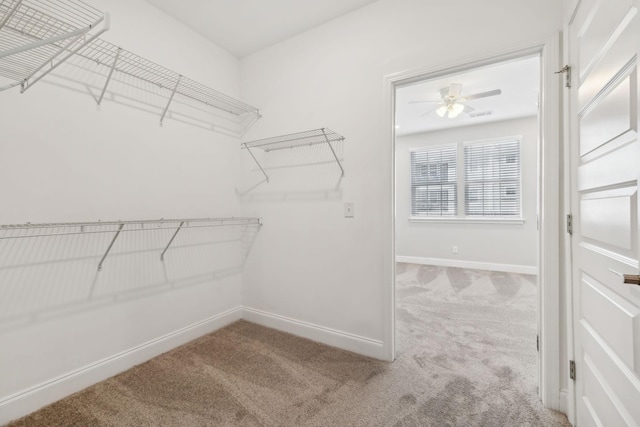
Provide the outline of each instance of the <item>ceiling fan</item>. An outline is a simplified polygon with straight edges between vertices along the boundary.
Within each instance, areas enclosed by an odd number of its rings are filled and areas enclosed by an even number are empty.
[[[412,101],[409,103],[433,103],[439,105],[439,106],[435,111],[438,116],[443,117],[454,118],[463,112],[468,114],[475,110],[474,108],[465,104],[466,102],[477,99],[499,95],[503,92],[499,89],[468,95],[462,96],[462,84],[453,83],[446,87],[441,89],[440,92],[441,100],[417,101]],[[419,116],[422,117],[432,112],[434,110],[431,110]]]

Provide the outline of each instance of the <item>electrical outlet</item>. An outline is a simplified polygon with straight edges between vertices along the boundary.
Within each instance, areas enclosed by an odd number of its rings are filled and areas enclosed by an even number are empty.
[[[354,218],[355,215],[354,210],[354,202],[345,202],[344,205],[344,214],[345,218]]]
[[[454,245],[452,249],[452,253],[454,254],[458,254],[458,246]]]

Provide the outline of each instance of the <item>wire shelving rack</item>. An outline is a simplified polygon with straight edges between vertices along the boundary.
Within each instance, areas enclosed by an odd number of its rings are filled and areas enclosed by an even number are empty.
[[[41,79],[109,29],[109,15],[79,0],[0,0],[0,76],[14,81],[7,85],[0,87],[0,91],[20,85],[22,93],[27,90]]]
[[[260,117],[259,109],[240,101],[134,53],[102,39],[96,39],[78,51],[78,56],[108,68],[108,74],[102,90],[97,102],[100,106],[109,85],[115,74],[119,73],[150,84],[160,89],[166,95],[166,102],[160,118],[161,125],[167,115],[174,100],[194,101],[205,106],[217,109],[236,117],[241,127],[239,133],[243,133],[247,129]]]
[[[100,261],[97,266],[98,271],[101,271],[104,263],[111,250],[121,233],[139,232],[161,230],[175,230],[159,257],[162,262],[166,254],[179,232],[184,229],[237,226],[262,226],[262,219],[257,217],[228,217],[226,218],[198,218],[127,221],[56,223],[5,225],[0,225],[0,241],[7,240],[56,237],[63,236],[100,234],[111,233],[113,236]]]
[[[240,144],[242,149],[246,149],[265,177],[268,183],[269,177],[252,151],[252,149],[259,149],[267,152],[300,147],[307,147],[322,144],[327,144],[344,177],[344,169],[340,160],[332,144],[343,141],[345,137],[327,128],[318,129],[256,140]]]

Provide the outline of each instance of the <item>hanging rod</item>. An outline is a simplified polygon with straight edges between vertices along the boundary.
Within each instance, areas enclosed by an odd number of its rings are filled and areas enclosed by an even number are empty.
[[[338,157],[332,144],[343,140],[346,138],[327,128],[318,129],[301,132],[246,142],[241,144],[241,148],[247,150],[264,175],[268,183],[270,179],[251,150],[255,148],[260,149],[266,152],[300,147],[311,146],[319,144],[327,144],[341,171],[344,178],[344,169]]]
[[[1,91],[21,84],[22,93],[67,60],[85,46],[109,29],[109,15],[79,0],[0,0],[0,75],[17,83],[0,87]]]
[[[235,116],[252,115],[259,119],[260,115],[259,109],[242,102],[206,86],[132,52],[101,39],[96,39],[78,51],[78,55],[83,58],[108,67],[110,71],[105,84],[105,89],[108,84],[113,71],[147,82],[167,91],[167,104],[161,116],[161,123],[165,116],[174,97],[178,98],[182,97],[226,112]]]

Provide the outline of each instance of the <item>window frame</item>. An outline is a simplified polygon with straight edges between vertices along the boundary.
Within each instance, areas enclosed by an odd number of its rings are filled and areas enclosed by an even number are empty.
[[[523,135],[510,135],[504,136],[471,140],[466,140],[445,144],[426,145],[409,149],[409,177],[410,181],[409,214],[410,212],[409,222],[418,223],[427,223],[488,224],[500,224],[519,225],[525,223],[524,212],[522,186],[523,188]],[[518,141],[520,158],[519,167],[519,214],[512,216],[466,216],[465,193],[466,184],[465,175],[465,164],[464,147],[469,145],[508,142],[513,142]],[[456,216],[413,216],[413,199],[411,175],[411,153],[417,151],[427,151],[431,149],[438,149],[456,146],[456,157],[457,161],[456,168],[457,197]]]
[[[441,144],[417,147],[409,149],[409,210],[411,218],[419,220],[440,220],[442,221],[456,218],[460,215],[459,206],[459,161],[458,156],[459,152],[457,143],[450,143],[446,144]],[[454,215],[435,215],[431,216],[427,215],[414,216],[414,200],[413,189],[414,185],[413,176],[412,159],[413,153],[419,152],[436,151],[446,149],[453,149],[454,153],[456,173],[456,179],[450,183],[454,186]]]

